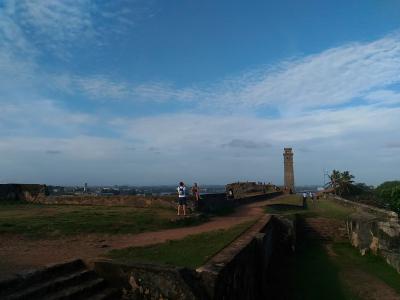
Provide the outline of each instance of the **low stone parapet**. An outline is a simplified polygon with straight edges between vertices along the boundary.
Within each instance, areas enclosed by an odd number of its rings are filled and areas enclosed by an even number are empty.
[[[155,196],[147,197],[132,195],[101,196],[91,195],[72,195],[70,196],[53,196],[43,197],[34,202],[44,204],[54,204],[61,205],[65,204],[70,205],[91,205],[114,206],[132,206],[140,208],[149,207],[166,207],[171,208],[176,206],[175,201],[176,197],[172,196],[161,196],[159,197]]]
[[[100,260],[92,262],[96,272],[116,286],[124,288],[125,292],[125,299],[244,299],[265,299],[269,292],[268,278],[273,275],[269,268],[273,252],[278,248],[277,243],[288,243],[289,248],[294,240],[294,229],[293,224],[288,224],[276,217],[266,215],[229,245],[223,249],[213,257],[204,265],[196,270],[152,264],[143,264],[139,263],[125,264],[116,263],[110,260]]]

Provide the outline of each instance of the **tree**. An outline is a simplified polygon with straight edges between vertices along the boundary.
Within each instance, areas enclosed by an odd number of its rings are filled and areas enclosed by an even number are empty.
[[[336,195],[337,194],[342,195],[350,192],[350,190],[354,182],[354,180],[353,182],[354,176],[349,173],[351,172],[347,171],[341,172],[337,170],[333,170],[331,174],[330,176],[329,174],[330,183],[329,181],[328,186],[334,189]]]
[[[340,176],[340,172],[337,170],[333,170],[331,174],[330,176],[329,174],[329,179],[328,186],[334,189],[335,193],[337,193],[337,189],[339,188]]]
[[[392,189],[391,195],[391,199],[390,203],[391,209],[398,213],[400,213],[400,185],[398,185]]]
[[[397,212],[400,212],[400,181],[386,181],[380,185],[376,188],[375,193],[376,196],[379,200],[381,205],[385,208],[390,209]]]
[[[344,172],[340,174],[339,188],[341,194],[348,194],[350,191],[350,189],[354,182],[354,176],[349,173],[349,171],[344,171]]]

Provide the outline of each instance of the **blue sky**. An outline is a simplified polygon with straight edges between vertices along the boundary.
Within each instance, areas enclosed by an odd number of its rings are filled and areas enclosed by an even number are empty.
[[[239,180],[255,180],[282,183],[282,152],[284,147],[293,146],[295,154],[295,179],[297,184],[322,184],[324,169],[350,170],[358,181],[374,184],[399,177],[400,157],[400,3],[396,1],[188,1],[0,0],[0,182],[41,182],[49,184],[172,184],[180,181],[221,184]]]

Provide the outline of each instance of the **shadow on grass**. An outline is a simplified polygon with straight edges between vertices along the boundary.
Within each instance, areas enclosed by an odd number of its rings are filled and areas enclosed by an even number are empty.
[[[284,204],[271,204],[273,205],[268,205],[266,208],[269,210],[279,212],[289,212],[303,210],[307,210],[300,205]]]
[[[323,244],[317,241],[306,241],[298,244],[297,251],[295,255],[291,258],[292,260],[290,274],[292,289],[290,299],[305,299],[309,300],[318,299],[330,299],[334,300],[341,299],[355,299],[354,295],[351,295],[350,291],[345,289],[341,284],[339,275],[340,269],[329,257],[323,246]]]
[[[334,300],[345,299],[358,300],[345,285],[344,287],[340,278],[340,267],[332,259],[326,251],[324,242],[318,239],[318,233],[313,231],[313,239],[306,235],[304,229],[305,219],[314,212],[299,207],[287,205],[278,205],[281,214],[289,212],[284,218],[296,218],[296,252],[283,251],[279,249],[273,253],[271,269],[273,274],[271,285],[272,289],[272,299],[305,300],[330,299]],[[292,212],[296,209],[296,213]]]
[[[293,217],[296,215],[313,216],[315,213],[311,211],[307,208],[305,208],[301,205],[283,204],[272,204],[265,207],[265,212],[269,214],[284,215],[288,216],[289,214]]]

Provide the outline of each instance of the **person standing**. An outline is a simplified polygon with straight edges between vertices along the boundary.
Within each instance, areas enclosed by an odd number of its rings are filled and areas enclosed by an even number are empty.
[[[194,204],[195,209],[197,210],[199,207],[200,194],[200,190],[197,183],[194,183],[194,184],[191,191],[192,191],[192,194],[194,198],[195,203]]]
[[[186,216],[186,188],[184,183],[182,182],[180,182],[178,188],[177,187],[178,197],[178,202],[177,215],[180,216],[181,214],[181,210],[183,210],[183,215]]]
[[[305,192],[304,191],[302,196],[303,198],[303,208],[306,208],[307,206],[307,193]]]

